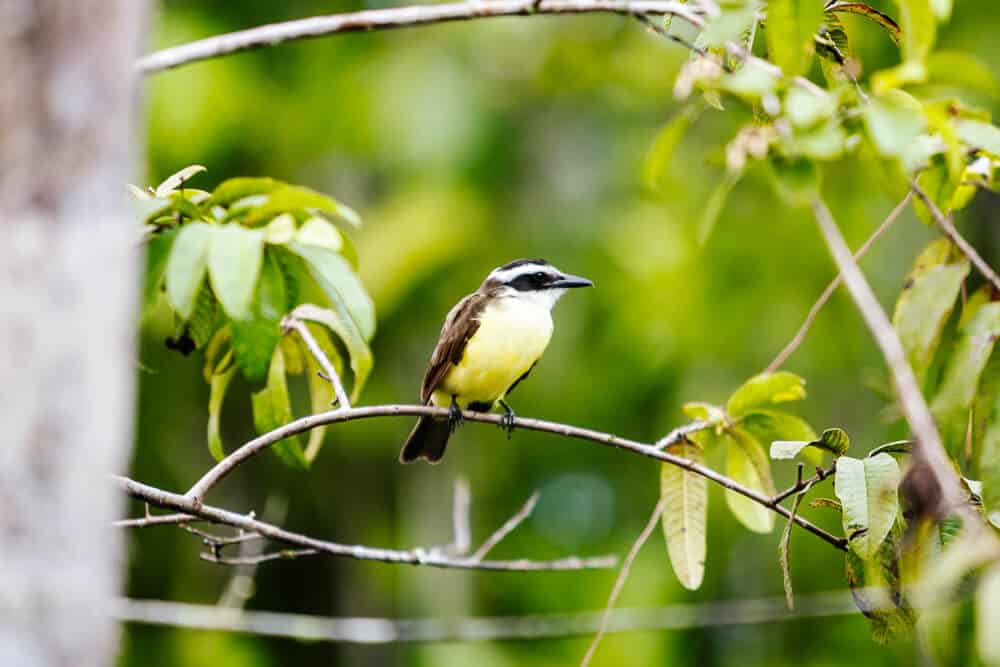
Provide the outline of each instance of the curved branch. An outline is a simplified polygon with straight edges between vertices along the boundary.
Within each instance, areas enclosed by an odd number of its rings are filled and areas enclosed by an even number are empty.
[[[301,433],[322,425],[388,416],[430,416],[446,419],[449,413],[449,409],[422,405],[381,405],[330,411],[300,418],[244,444],[206,473],[184,496],[192,507],[198,507],[207,492],[244,461],[284,438]],[[565,424],[530,418],[515,417],[514,427],[594,442],[606,446],[627,451],[677,466],[704,477],[757,503],[787,518],[792,514],[772,497],[745,486],[705,466],[645,444],[611,434]],[[795,523],[841,550],[846,549],[846,540],[837,537],[799,516],[795,516]],[[500,425],[501,415],[468,411],[463,411],[466,421]]]
[[[566,14],[609,13],[638,16],[647,15],[675,15],[702,29],[704,24],[697,10],[674,0],[540,0],[470,0],[444,4],[407,6],[314,17],[266,25],[212,37],[155,52],[139,59],[135,68],[142,74],[150,74],[192,63],[244,51],[277,45],[285,42],[351,32],[382,30],[457,21],[508,16],[527,16],[535,14]]]
[[[294,551],[295,556],[306,555],[312,551],[357,559],[445,568],[502,571],[543,571],[592,569],[613,567],[617,559],[612,556],[589,558],[573,557],[549,561],[526,560],[483,560],[467,557],[451,557],[440,553],[418,549],[410,550],[383,549],[359,545],[346,545],[318,539],[295,533],[241,514],[195,502],[191,498],[146,485],[121,476],[112,477],[127,494],[154,505],[196,516],[209,521],[235,527],[302,548]]]

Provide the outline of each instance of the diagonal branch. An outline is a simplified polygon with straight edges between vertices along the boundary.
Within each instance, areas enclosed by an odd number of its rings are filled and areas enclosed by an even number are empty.
[[[231,526],[300,548],[270,556],[266,559],[301,556],[314,552],[365,560],[418,565],[442,568],[502,571],[539,571],[596,569],[613,567],[617,559],[612,556],[589,558],[572,557],[547,561],[522,559],[514,560],[479,560],[468,557],[452,557],[444,554],[442,550],[404,550],[375,548],[361,545],[347,545],[318,539],[290,531],[245,515],[195,502],[191,498],[146,485],[121,476],[112,476],[118,485],[129,495],[157,506],[190,514],[212,522]],[[236,558],[223,560],[214,551],[209,559],[218,562],[244,563],[261,562]]]
[[[463,2],[396,7],[314,17],[266,25],[212,37],[155,52],[139,59],[135,68],[142,74],[150,74],[196,62],[244,51],[273,46],[286,42],[344,33],[392,29],[449,22],[508,16],[528,16],[536,14],[566,14],[611,13],[623,15],[674,15],[699,28],[705,27],[700,12],[676,0],[539,0],[468,0]]]
[[[992,268],[983,259],[975,249],[958,231],[948,216],[945,216],[923,189],[914,181],[911,186],[912,190],[927,208],[946,236],[957,246],[960,251],[993,286],[996,290],[1000,291],[1000,278]]]
[[[430,416],[443,419],[448,417],[449,409],[423,405],[379,405],[335,410],[303,417],[250,441],[237,449],[206,473],[187,493],[184,497],[191,507],[199,507],[207,492],[243,462],[282,439],[323,425],[364,419],[393,416]],[[771,497],[761,493],[705,466],[646,444],[607,433],[565,424],[530,418],[515,417],[514,424],[516,428],[549,433],[564,437],[590,441],[609,447],[626,451],[677,466],[706,478],[755,502],[787,518],[791,513]],[[796,524],[841,550],[846,549],[846,541],[831,534],[797,515],[794,519]],[[465,421],[500,425],[502,416],[497,414],[463,411]]]
[[[288,315],[281,322],[282,331],[286,333],[294,331],[298,334],[310,352],[322,368],[325,374],[324,378],[332,384],[337,399],[337,403],[340,408],[350,408],[351,404],[340,377],[330,360],[319,345],[305,323],[295,317]]]
[[[518,512],[513,515],[492,534],[483,543],[471,556],[471,558],[480,562],[489,552],[526,519],[531,515],[538,501],[540,495],[540,491],[535,491],[528,499]]]

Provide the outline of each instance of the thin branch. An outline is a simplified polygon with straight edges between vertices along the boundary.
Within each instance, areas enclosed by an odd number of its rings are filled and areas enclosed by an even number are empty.
[[[634,13],[634,18],[649,28],[649,30],[661,36],[682,46],[688,50],[703,57],[707,57],[708,53],[706,50],[697,46],[693,43],[677,35],[670,32],[646,14],[642,13]]]
[[[854,261],[841,233],[825,203],[817,197],[812,204],[812,210],[834,260],[857,307],[880,349],[894,379],[901,409],[916,438],[915,453],[919,453],[928,465],[941,491],[940,506],[946,513],[955,510],[965,513],[962,508],[966,505],[960,485],[942,443],[938,431],[897,334],[864,276]]]
[[[614,606],[628,577],[632,565],[639,552],[652,533],[660,519],[665,509],[665,501],[661,498],[656,505],[649,519],[630,549],[613,586],[596,632],[581,662],[581,667],[588,666],[601,640],[608,630]]]
[[[324,379],[328,380],[333,386],[339,408],[350,408],[351,404],[340,377],[328,357],[319,345],[303,321],[291,316],[286,316],[282,321],[281,325],[282,329],[286,334],[291,331],[295,331],[301,338],[310,352],[317,361],[325,373]]]
[[[603,617],[602,612],[496,617],[478,617],[451,619],[421,618],[324,617],[311,615],[248,610],[156,600],[125,599],[114,600],[112,612],[119,621],[154,625],[245,633],[302,640],[371,644],[427,642],[484,641],[573,637],[591,635],[596,631]],[[803,618],[857,615],[851,592],[845,590],[799,595],[795,614],[786,609],[784,598],[774,597],[691,604],[676,604],[658,608],[612,610],[605,634],[771,623]]]
[[[282,439],[322,425],[389,416],[427,416],[448,418],[449,409],[423,405],[380,405],[330,411],[300,418],[255,439],[238,448],[209,471],[186,493],[185,498],[192,507],[198,507],[208,491],[243,462]],[[787,518],[790,512],[767,496],[703,465],[658,449],[654,446],[606,433],[565,424],[530,418],[515,417],[514,424],[516,428],[549,433],[565,437],[590,441],[609,447],[623,450],[674,465],[704,477],[753,501]],[[846,549],[846,541],[831,534],[798,515],[795,523],[841,550]],[[499,425],[502,416],[497,414],[463,411],[465,421]]]
[[[248,516],[195,502],[191,498],[146,485],[124,477],[112,477],[127,494],[155,505],[191,514],[213,522],[232,526],[298,547],[318,552],[364,560],[421,565],[443,568],[514,571],[569,570],[592,569],[613,567],[617,558],[607,556],[592,558],[571,557],[552,561],[540,561],[523,559],[504,561],[480,561],[464,557],[455,558],[439,553],[418,549],[408,550],[382,549],[359,545],[347,545],[321,540],[292,532]],[[212,553],[217,560],[219,554]]]
[[[958,248],[961,252],[993,286],[996,290],[1000,290],[1000,278],[996,273],[983,259],[975,249],[958,231],[948,216],[944,215],[922,188],[914,181],[911,186],[912,190],[929,210],[943,232]]]
[[[531,515],[537,503],[540,496],[540,492],[536,490],[531,495],[519,511],[512,516],[491,535],[484,542],[472,555],[471,558],[478,561],[483,559],[492,549],[514,530],[526,519]]]
[[[274,552],[264,552],[256,554],[242,554],[238,556],[227,557],[210,552],[204,552],[198,555],[204,561],[223,565],[242,566],[252,566],[275,560],[298,558],[318,554],[318,549],[285,549]]]
[[[817,468],[816,475],[808,479],[803,481],[800,476],[795,484],[787,489],[778,493],[772,498],[773,502],[778,503],[814,484],[820,482],[834,474],[836,470],[835,464],[825,469]],[[801,466],[798,471],[801,475]]]
[[[688,440],[689,435],[712,427],[711,423],[698,420],[676,428],[671,431],[665,436],[656,442],[652,447],[657,450],[662,450],[672,445]]]
[[[565,14],[610,13],[625,15],[674,15],[701,29],[705,25],[698,11],[675,0],[514,0],[469,0],[464,2],[396,7],[314,17],[266,25],[212,37],[155,52],[138,60],[136,67],[140,74],[149,74],[204,60],[248,50],[274,46],[285,42],[351,32],[382,30],[458,21],[508,16],[528,16],[536,14]]]
[[[772,373],[782,366],[791,354],[795,352],[804,340],[808,332],[819,313],[832,296],[843,281],[842,273],[838,273],[836,277],[831,281],[811,308],[803,323],[794,336],[767,367],[764,372]],[[908,205],[913,195],[908,192],[904,199],[898,203],[882,223],[854,254],[854,261],[859,261],[879,238],[886,232]]]
[[[176,525],[201,520],[189,514],[175,513],[176,514],[156,515],[148,515],[143,518],[136,518],[117,520],[112,522],[112,526],[125,528],[130,527],[142,527],[162,525]]]

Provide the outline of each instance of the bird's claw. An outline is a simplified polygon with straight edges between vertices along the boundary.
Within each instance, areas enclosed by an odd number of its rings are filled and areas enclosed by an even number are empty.
[[[464,417],[453,395],[449,410],[448,419],[450,432],[454,433],[456,429],[464,423]]]
[[[500,418],[499,424],[500,428],[506,431],[508,440],[510,440],[515,429],[515,422],[516,416],[513,410],[503,401],[498,402],[504,410],[504,414]]]

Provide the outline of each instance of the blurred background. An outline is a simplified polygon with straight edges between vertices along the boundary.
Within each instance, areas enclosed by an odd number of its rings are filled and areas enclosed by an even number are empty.
[[[762,370],[793,334],[835,271],[811,218],[778,202],[763,171],[751,169],[737,186],[706,245],[696,244],[695,225],[724,170],[721,147],[750,115],[703,113],[682,142],[656,191],[643,184],[642,164],[657,131],[677,109],[671,85],[688,52],[620,16],[497,19],[298,42],[160,73],[146,80],[148,145],[141,183],[152,184],[191,162],[208,167],[191,185],[209,189],[228,176],[265,175],[311,186],[354,206],[366,221],[356,236],[363,278],[377,307],[376,366],[361,403],[413,403],[444,314],[495,266],[518,257],[539,257],[594,280],[598,289],[570,294],[556,309],[554,341],[538,368],[511,399],[518,414],[577,424],[650,442],[686,420],[679,405],[692,399],[721,403],[744,379]],[[245,465],[214,492],[213,502],[331,541],[403,548],[449,542],[453,481],[462,475],[471,485],[473,543],[483,540],[538,488],[542,497],[533,517],[500,545],[493,556],[542,558],[627,552],[659,497],[657,464],[593,444],[522,431],[509,442],[497,428],[472,424],[460,430],[441,466],[399,466],[396,456],[411,420],[382,418],[335,426],[311,472],[293,472],[266,454]],[[266,563],[234,593],[232,569],[199,560],[200,540],[173,527],[130,531],[128,596],[321,615],[443,618],[571,612],[603,608],[617,571],[503,574],[438,570],[320,557]],[[313,665],[576,665],[591,638],[370,647],[127,625],[121,666],[247,667]],[[606,636],[593,664],[801,665],[914,663],[919,651],[906,641],[884,649],[871,642],[865,620],[859,615]],[[212,463],[204,443],[208,393],[197,354],[186,358],[164,348],[172,323],[154,311],[143,316],[138,422],[131,476],[178,492],[190,486]],[[809,398],[791,407],[819,429],[842,426],[860,453],[901,433],[883,419],[884,399],[860,386],[885,383],[882,363],[846,294],[838,294],[823,311],[801,349],[784,365],[808,380]],[[703,588],[689,593],[676,583],[658,530],[638,557],[618,606],[631,607],[781,596],[778,533],[757,536],[742,528],[726,509],[719,489],[711,487],[707,571]],[[154,17],[150,50],[264,23],[382,5],[312,0],[221,2],[166,0]],[[851,245],[857,248],[895,204],[874,175],[848,159],[825,172],[824,191]],[[908,211],[862,263],[884,304],[891,306],[914,255],[934,235]],[[1000,52],[988,3],[958,3],[954,17],[940,32],[941,48],[963,48],[1000,72]],[[792,572],[797,594],[844,588],[843,556],[799,530],[793,534]],[[845,15],[863,75],[898,62],[898,51],[877,28]],[[223,412],[223,436],[230,449],[254,435],[248,385],[231,388]],[[988,261],[996,261],[1000,237],[986,227],[997,199],[984,195],[959,223]],[[838,532],[837,516],[809,511],[818,524]],[[776,464],[778,487],[793,481],[793,465]],[[971,98],[992,109],[996,99]],[[873,3],[894,15],[892,3]]]

